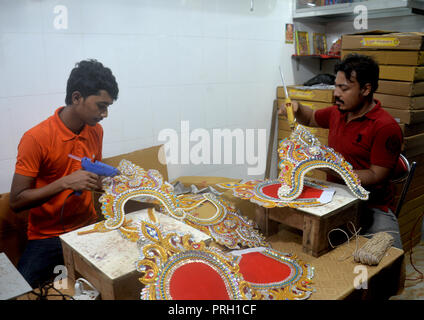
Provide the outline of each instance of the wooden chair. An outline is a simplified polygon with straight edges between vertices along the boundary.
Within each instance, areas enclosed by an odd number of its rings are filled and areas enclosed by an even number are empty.
[[[26,246],[27,240],[28,211],[26,210],[22,212],[16,213],[11,210],[9,206],[9,192],[4,194],[0,194],[0,252],[4,252],[8,257],[12,263],[16,266]]]

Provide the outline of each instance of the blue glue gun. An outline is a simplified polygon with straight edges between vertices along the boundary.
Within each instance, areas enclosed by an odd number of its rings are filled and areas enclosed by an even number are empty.
[[[82,168],[87,171],[94,173],[100,176],[105,176],[112,177],[116,175],[119,175],[120,173],[118,169],[114,167],[101,162],[97,160],[93,162],[90,158],[86,157],[81,158],[77,156],[70,154],[68,154],[69,157],[81,162]],[[80,190],[75,192],[76,196],[81,194]]]

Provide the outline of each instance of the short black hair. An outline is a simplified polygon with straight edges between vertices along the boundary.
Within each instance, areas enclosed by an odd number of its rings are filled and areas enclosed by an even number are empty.
[[[371,85],[371,95],[376,91],[378,87],[379,73],[379,67],[377,62],[372,58],[368,56],[355,53],[352,53],[345,56],[343,60],[336,64],[334,69],[336,74],[340,71],[344,72],[347,79],[351,80],[352,72],[355,71],[356,73],[356,77],[361,89],[368,83],[372,84]]]
[[[80,92],[83,98],[85,98],[91,95],[98,95],[100,90],[106,90],[113,100],[117,100],[119,91],[116,80],[110,69],[103,66],[103,64],[94,59],[79,61],[72,70],[68,79],[67,84],[65,103],[68,105],[72,105],[72,93],[76,91]]]

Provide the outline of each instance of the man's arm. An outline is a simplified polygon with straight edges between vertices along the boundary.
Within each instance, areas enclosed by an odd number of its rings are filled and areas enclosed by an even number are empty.
[[[402,141],[402,133],[400,127],[396,124],[390,124],[381,128],[376,132],[373,144],[371,148],[371,164],[369,169],[359,170],[355,170],[363,186],[371,185],[383,183],[387,181],[395,166],[399,158],[399,155],[401,151]]]
[[[354,170],[361,182],[361,185],[364,186],[372,185],[381,183],[383,181],[388,177],[391,171],[389,168],[387,168],[375,165],[371,165],[369,169],[359,170]]]
[[[34,188],[35,182],[35,178],[15,173],[13,179],[11,188],[9,205],[13,211],[17,212],[41,205],[57,194],[65,190],[70,189],[75,191],[90,190],[95,190],[99,188],[98,181],[98,177],[96,174],[82,170],[78,170],[67,176],[65,176],[41,188]]]

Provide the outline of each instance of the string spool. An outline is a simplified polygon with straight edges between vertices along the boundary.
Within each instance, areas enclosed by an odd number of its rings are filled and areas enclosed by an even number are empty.
[[[378,232],[370,239],[358,250],[354,251],[354,261],[364,264],[371,265],[378,265],[387,250],[393,245],[394,239],[391,235],[386,232]]]
[[[332,248],[337,248],[331,242],[330,237],[330,233],[334,231],[341,231],[346,235],[348,244],[353,237],[356,241],[356,247],[353,253],[345,257],[340,258],[339,260],[345,260],[345,259],[353,256],[355,262],[370,265],[378,265],[382,258],[386,252],[392,245],[394,243],[394,239],[388,232],[398,232],[393,231],[381,232],[365,235],[368,236],[374,236],[366,242],[359,250],[358,247],[358,239],[359,233],[361,229],[356,230],[355,225],[349,220],[350,225],[353,227],[353,231],[349,230],[352,234],[351,238],[343,229],[338,228],[332,229],[327,235],[329,243]]]

